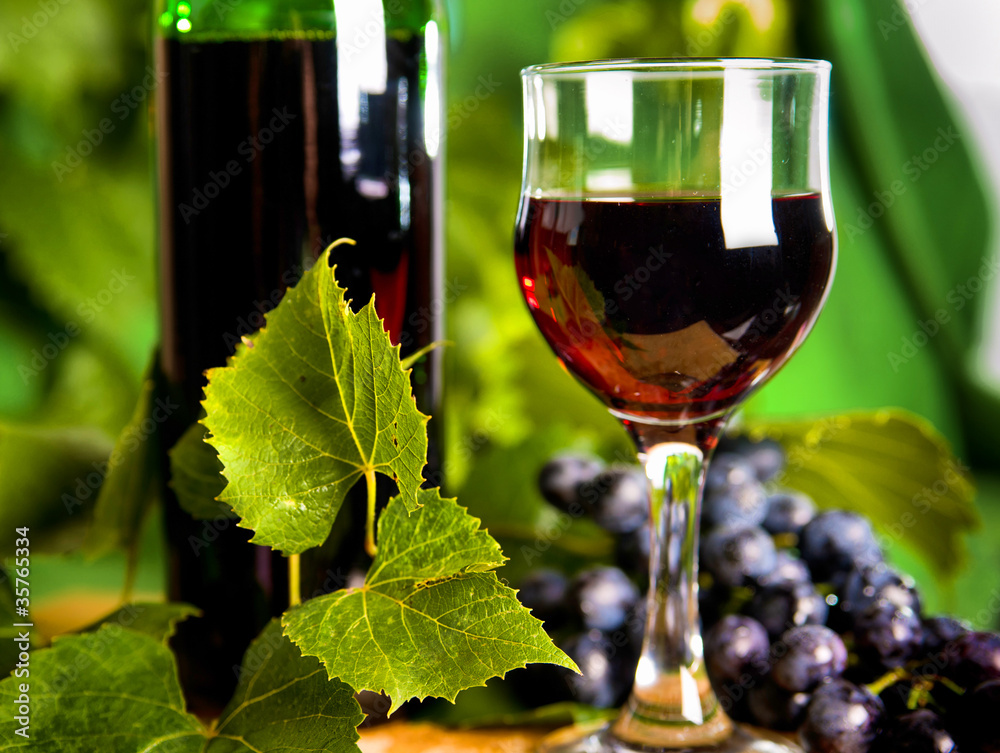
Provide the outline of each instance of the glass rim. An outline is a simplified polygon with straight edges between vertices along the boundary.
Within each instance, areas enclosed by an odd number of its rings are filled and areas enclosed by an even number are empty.
[[[819,73],[829,72],[833,67],[829,61],[819,59],[791,58],[733,57],[705,58],[676,57],[672,58],[628,58],[565,62],[534,65],[522,69],[521,77],[525,79],[536,76],[573,78],[592,73],[606,72],[647,74],[692,73],[703,74],[720,73],[729,70],[742,70],[768,72],[776,74]]]

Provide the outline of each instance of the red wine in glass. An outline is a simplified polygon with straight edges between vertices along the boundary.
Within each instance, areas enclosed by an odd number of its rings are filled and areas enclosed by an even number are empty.
[[[554,198],[525,198],[516,232],[515,261],[523,295],[536,324],[563,364],[620,417],[687,423],[727,413],[757,384],[783,364],[808,332],[821,309],[834,265],[834,242],[820,195],[808,194],[776,197],[771,202],[776,245],[727,249],[720,199],[689,196]]]

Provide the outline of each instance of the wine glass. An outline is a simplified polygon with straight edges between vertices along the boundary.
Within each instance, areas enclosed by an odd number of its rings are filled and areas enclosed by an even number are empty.
[[[787,751],[787,746],[736,726],[724,712],[705,674],[697,599],[699,513],[707,463],[726,420],[743,399],[783,365],[812,329],[832,280],[836,254],[828,166],[828,100],[830,65],[823,61],[784,59],[639,59],[534,66],[522,71],[526,128],[522,196],[517,220],[515,254],[518,279],[533,319],[564,366],[605,404],[629,431],[650,483],[652,540],[646,630],[632,694],[615,722],[601,729],[571,728],[552,735],[542,749],[561,752],[661,751],[691,748],[707,751]]]

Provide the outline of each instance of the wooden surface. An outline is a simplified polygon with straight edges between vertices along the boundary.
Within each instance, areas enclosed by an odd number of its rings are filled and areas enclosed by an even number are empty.
[[[489,730],[472,730],[466,731],[448,730],[429,724],[410,724],[399,722],[361,731],[360,747],[363,753],[531,753],[548,730],[506,728]]]

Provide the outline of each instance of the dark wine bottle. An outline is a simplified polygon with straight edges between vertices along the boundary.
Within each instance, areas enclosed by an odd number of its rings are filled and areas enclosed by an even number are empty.
[[[162,432],[164,467],[169,471],[166,452],[199,416],[206,369],[223,365],[242,337],[258,329],[285,292],[332,241],[347,236],[358,243],[336,247],[331,258],[356,310],[375,294],[377,310],[405,356],[441,338],[442,283],[442,9],[433,0],[162,0],[155,15],[155,57],[163,80],[156,93],[156,111],[162,371],[166,387],[182,406]],[[229,520],[195,521],[180,508],[167,487],[166,522],[170,556],[170,598],[199,606],[205,615],[182,626],[175,639],[184,684],[195,704],[207,710],[226,701],[237,680],[233,670],[250,640],[269,619],[289,606],[287,563],[278,553],[248,543],[251,534]],[[343,535],[340,544],[303,559],[301,590],[304,597],[343,586],[347,568],[361,548],[362,536]],[[441,389],[440,353],[434,351],[415,366],[412,380],[420,409],[437,416]],[[437,467],[439,446],[431,423],[430,469]],[[338,548],[336,566],[327,554]],[[354,504],[345,504],[345,521]]]

